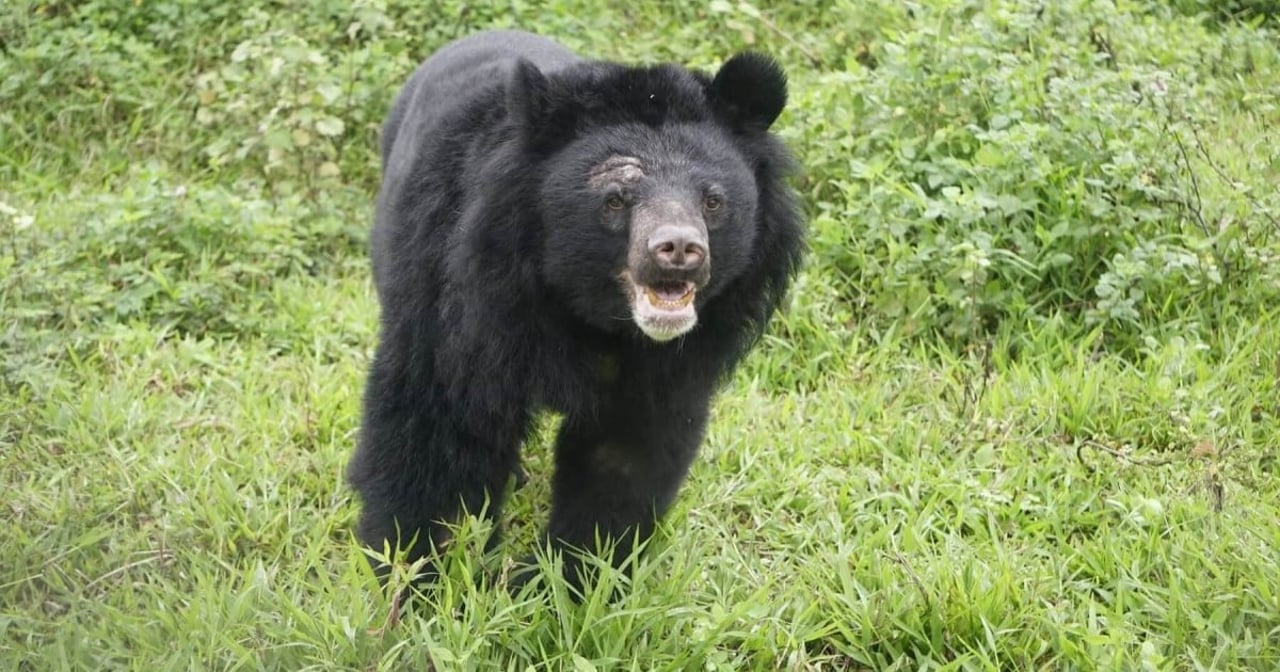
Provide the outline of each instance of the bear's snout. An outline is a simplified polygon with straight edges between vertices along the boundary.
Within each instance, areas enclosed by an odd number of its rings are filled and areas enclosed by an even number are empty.
[[[691,272],[700,268],[709,256],[706,234],[696,228],[688,226],[666,225],[658,228],[648,239],[648,249],[651,260],[659,268],[665,271]]]

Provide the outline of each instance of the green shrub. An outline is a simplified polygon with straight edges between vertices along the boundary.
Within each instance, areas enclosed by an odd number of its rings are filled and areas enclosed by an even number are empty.
[[[352,187],[369,200],[378,183],[377,140],[381,121],[397,87],[423,56],[453,37],[488,26],[533,26],[593,55],[643,61],[676,60],[708,68],[732,50],[755,46],[780,55],[792,76],[793,103],[779,127],[799,150],[814,250],[805,287],[816,293],[793,300],[793,314],[774,331],[794,346],[798,363],[838,346],[857,324],[966,345],[997,331],[1061,317],[1083,329],[1102,327],[1108,348],[1133,351],[1148,330],[1203,338],[1226,313],[1255,311],[1277,300],[1274,230],[1280,204],[1272,185],[1280,176],[1273,150],[1258,140],[1275,120],[1277,96],[1267,74],[1278,68],[1272,34],[1237,24],[1209,27],[1159,4],[1125,7],[1082,0],[1044,4],[939,0],[928,3],[834,0],[806,4],[722,2],[657,11],[645,6],[602,12],[576,0],[540,4],[388,1],[294,3],[277,10],[193,1],[103,2],[21,3],[0,19],[0,40],[10,58],[0,59],[0,180],[63,168],[111,182],[141,160],[236,188],[250,184],[278,207]],[[368,210],[351,213],[353,227],[367,225]],[[1227,140],[1205,147],[1201,135]]]
[[[1280,1],[1274,0],[1169,0],[1169,5],[1182,14],[1191,16],[1203,15],[1219,22],[1238,22],[1255,23],[1274,20],[1280,16]]]
[[[43,213],[52,221],[75,223],[51,230],[31,214],[14,214],[12,249],[5,256],[14,271],[2,287],[11,303],[45,307],[24,314],[30,333],[87,331],[100,332],[114,324],[147,322],[160,332],[201,337],[243,337],[260,334],[273,317],[273,287],[283,279],[303,275],[330,275],[363,248],[364,226],[351,223],[335,211],[333,198],[309,204],[296,197],[281,203],[243,196],[227,188],[178,185],[144,171],[122,191],[83,197],[72,204]],[[28,224],[18,229],[19,218]]]
[[[1268,228],[1280,202],[1268,193],[1242,227],[1211,231],[1204,223],[1244,202],[1239,193],[1218,192],[1207,202],[1196,181],[1218,180],[1207,162],[1193,162],[1196,130],[1212,124],[1211,111],[1229,91],[1193,78],[1198,63],[1178,60],[1159,44],[1167,35],[1137,16],[1103,11],[1091,3],[1060,3],[1050,8],[1011,3],[951,3],[901,12],[862,53],[849,52],[841,70],[820,74],[808,87],[798,87],[799,131],[809,180],[817,261],[841,277],[844,297],[860,320],[900,322],[910,333],[939,333],[961,344],[985,336],[1004,321],[1019,324],[1066,312],[1082,324],[1102,324],[1119,348],[1134,347],[1142,330],[1162,321],[1189,327],[1212,316],[1206,307],[1228,301],[1263,306],[1276,292],[1243,298],[1239,288],[1267,286],[1276,270],[1255,256],[1258,230]],[[1238,35],[1236,53],[1215,53],[1216,66],[1246,75],[1253,53],[1268,53],[1264,36]],[[837,3],[853,26],[862,12],[887,13],[863,3]],[[1210,36],[1183,20],[1191,38],[1209,46]],[[1237,176],[1261,195],[1264,175]],[[1247,115],[1274,111],[1272,96]]]

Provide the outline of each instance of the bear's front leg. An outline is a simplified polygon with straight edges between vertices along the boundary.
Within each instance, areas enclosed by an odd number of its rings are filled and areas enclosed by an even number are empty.
[[[526,412],[517,406],[502,418],[490,416],[480,419],[466,415],[476,409],[451,395],[453,391],[434,380],[429,369],[414,369],[385,342],[379,346],[368,378],[359,446],[348,467],[348,478],[363,503],[356,534],[362,543],[380,553],[386,544],[405,551],[404,558],[408,563],[442,550],[449,540],[447,524],[456,522],[464,512],[497,520],[509,478],[518,464],[518,449],[527,428]],[[437,573],[430,563],[422,579],[429,580]],[[383,579],[390,568],[380,565],[376,570]]]
[[[671,407],[659,400],[631,400],[590,418],[566,416],[557,438],[552,510],[546,537],[553,550],[572,550],[599,553],[611,552],[609,559],[613,567],[621,567],[633,551],[635,543],[647,540],[674,500],[688,472],[702,438],[707,416],[706,401],[683,407]],[[564,553],[565,580],[580,590],[584,579],[582,563],[571,553]]]

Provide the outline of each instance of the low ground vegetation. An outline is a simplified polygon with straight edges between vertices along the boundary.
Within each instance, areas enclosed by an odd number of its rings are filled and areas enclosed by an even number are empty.
[[[196,0],[125,3],[16,0],[0,12],[0,559],[0,663],[7,669],[999,669],[1276,669],[1280,664],[1280,480],[1276,476],[1280,426],[1280,41],[1268,3],[940,1],[633,3],[612,11],[574,0],[477,4],[396,0],[245,5]],[[365,248],[378,170],[377,129],[397,86],[423,56],[453,37],[494,25],[533,28],[597,57],[712,67],[744,46],[776,53],[792,75],[793,103],[778,125],[806,167],[795,183],[805,202],[812,253],[781,317],[719,398],[705,449],[671,518],[620,601],[605,603],[616,576],[577,606],[554,581],[546,595],[515,598],[477,582],[528,549],[546,512],[552,417],[526,451],[530,481],[506,512],[511,540],[498,555],[481,555],[485,529],[465,521],[442,583],[407,613],[380,591],[350,535],[356,508],[340,476],[351,450],[376,318]]]

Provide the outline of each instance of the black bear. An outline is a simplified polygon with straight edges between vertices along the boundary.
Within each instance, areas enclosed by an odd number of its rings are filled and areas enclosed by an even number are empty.
[[[765,327],[800,263],[804,241],[795,200],[783,179],[793,162],[784,145],[768,131],[786,103],[786,77],[772,59],[749,52],[732,57],[712,76],[671,65],[636,67],[583,59],[553,41],[524,32],[498,31],[470,36],[441,48],[413,74],[388,115],[381,144],[384,175],[371,240],[373,273],[381,308],[379,341],[367,380],[361,434],[347,476],[363,503],[357,534],[362,542],[380,550],[388,541],[414,559],[431,554],[448,541],[448,525],[466,511],[496,516],[536,412],[547,408],[564,416],[555,445],[554,493],[546,539],[553,548],[598,552],[597,539],[613,540],[615,566],[629,555],[635,538],[645,539],[676,496],[702,438],[713,393]],[[578,562],[565,553],[567,579],[578,586]]]

